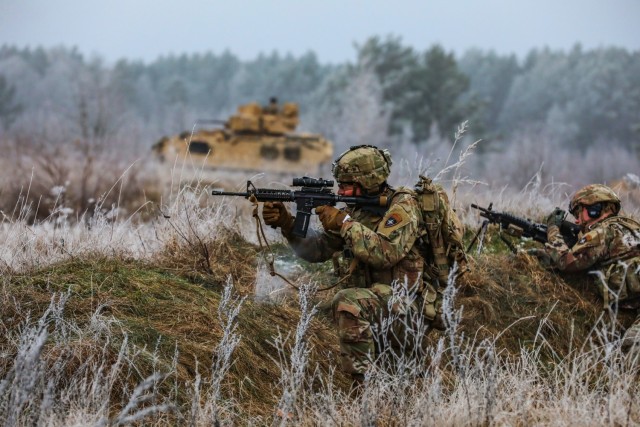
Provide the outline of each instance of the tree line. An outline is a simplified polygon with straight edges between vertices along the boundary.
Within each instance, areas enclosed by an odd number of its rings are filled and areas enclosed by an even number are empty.
[[[501,149],[502,145],[524,133],[543,135],[565,148],[584,149],[593,146],[613,146],[636,151],[640,145],[640,53],[614,47],[585,50],[579,44],[568,52],[545,49],[534,49],[524,58],[476,49],[469,50],[458,58],[438,44],[421,52],[403,43],[399,36],[371,37],[357,47],[354,62],[335,65],[321,64],[313,51],[298,57],[276,53],[263,54],[252,60],[242,61],[231,52],[164,56],[150,63],[124,60],[108,65],[100,57],[86,57],[74,48],[22,48],[6,45],[0,47],[0,127],[4,136],[14,136],[38,131],[48,141],[76,139],[85,141],[106,139],[130,140],[133,147],[146,148],[161,136],[190,129],[198,119],[227,117],[239,104],[251,101],[266,102],[270,96],[300,103],[303,128],[327,134],[330,138],[356,142],[365,138],[374,143],[408,141],[419,144],[437,133],[450,136],[462,120],[470,120],[473,135],[489,141],[484,148]]]

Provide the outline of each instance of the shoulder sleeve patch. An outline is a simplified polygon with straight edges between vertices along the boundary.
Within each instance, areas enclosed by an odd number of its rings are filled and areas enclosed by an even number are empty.
[[[376,231],[381,234],[388,237],[395,231],[403,227],[411,222],[411,217],[405,209],[401,208],[397,208],[395,209],[391,209],[382,219],[378,226]]]
[[[592,230],[581,237],[578,242],[574,245],[573,250],[574,252],[581,249],[596,246],[600,244],[601,240],[601,233],[597,230]]]
[[[392,227],[396,225],[403,220],[400,214],[396,213],[392,213],[392,214],[385,218],[384,228],[387,228]]]

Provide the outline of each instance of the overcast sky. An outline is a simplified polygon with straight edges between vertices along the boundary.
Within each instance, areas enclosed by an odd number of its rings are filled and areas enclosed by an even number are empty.
[[[354,43],[361,43],[371,36],[393,34],[420,51],[436,43],[459,55],[469,48],[492,49],[501,54],[515,53],[521,56],[533,48],[549,47],[566,51],[579,42],[586,48],[618,46],[636,51],[640,50],[640,0],[316,0],[103,0],[0,0],[0,43],[27,47],[75,46],[86,55],[96,54],[111,62],[121,58],[151,61],[162,55],[186,53],[221,52],[227,49],[244,60],[255,58],[261,52],[301,55],[313,50],[322,63],[336,63],[355,60]]]

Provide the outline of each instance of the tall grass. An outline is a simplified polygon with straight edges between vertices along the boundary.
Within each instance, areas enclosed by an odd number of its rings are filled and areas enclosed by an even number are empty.
[[[533,348],[522,348],[518,356],[503,355],[494,341],[479,341],[461,335],[457,329],[459,314],[447,304],[448,329],[436,344],[419,353],[402,352],[377,359],[359,396],[350,396],[335,385],[331,374],[315,384],[305,378],[314,379],[314,368],[308,366],[306,340],[309,317],[315,313],[307,304],[313,288],[302,287],[301,316],[297,327],[291,356],[275,361],[281,367],[280,398],[270,422],[281,425],[425,425],[499,425],[510,424],[575,425],[634,425],[640,420],[640,407],[635,398],[638,392],[638,356],[621,354],[617,341],[611,339],[609,327],[603,323],[595,328],[588,344],[550,365],[541,356],[541,349],[548,345],[542,337]],[[124,337],[117,354],[110,357],[105,344],[117,338],[113,319],[104,319],[98,313],[91,324],[94,330],[65,321],[63,313],[67,295],[54,295],[48,309],[40,319],[29,319],[10,337],[16,352],[10,368],[0,381],[0,418],[4,425],[124,425],[137,422],[155,426],[182,419],[190,425],[225,425],[237,422],[263,425],[265,418],[249,418],[238,412],[233,400],[220,401],[219,386],[228,371],[239,338],[234,332],[234,316],[241,307],[241,300],[231,297],[231,285],[226,288],[220,313],[226,320],[225,335],[214,350],[214,368],[211,378],[204,379],[197,375],[191,388],[185,387],[178,392],[192,395],[190,409],[180,406],[170,388],[158,387],[173,373],[157,371],[136,385],[128,385],[120,379],[136,366],[138,356]],[[77,339],[89,340],[97,347],[69,376],[68,365],[74,361],[66,342]],[[46,350],[59,356],[44,358],[45,341],[55,335],[55,346]],[[205,381],[212,385],[204,399],[199,388]],[[280,337],[273,343],[282,350],[285,341]],[[113,402],[113,395],[121,396],[120,401]]]
[[[67,321],[63,314],[69,294],[54,295],[48,308],[39,319],[32,320],[28,317],[19,329],[11,332],[8,345],[4,346],[3,355],[12,355],[13,360],[0,381],[0,420],[6,426],[21,425],[125,425],[159,413],[170,411],[174,405],[157,393],[157,385],[167,377],[168,373],[156,372],[132,388],[125,380],[129,376],[128,372],[136,370],[137,354],[128,344],[126,335],[122,337],[118,353],[114,356],[109,349],[114,336],[113,327],[117,320],[103,318],[97,310],[87,325],[83,326]],[[76,340],[83,342],[87,350],[82,354],[75,354],[78,348]],[[53,347],[46,345],[49,340],[56,342]],[[6,308],[10,302],[5,300],[2,305]],[[114,406],[121,408],[114,412]]]
[[[233,277],[254,280],[249,291],[259,295],[258,304],[270,304],[269,295],[276,288],[261,266],[247,265],[248,238],[253,230],[248,210],[227,199],[209,200],[206,185],[178,186],[167,201],[152,205],[157,215],[147,222],[100,202],[90,216],[67,216],[63,198],[56,202],[53,216],[33,222],[31,197],[22,197],[13,212],[6,212],[0,230],[0,259],[3,276],[2,301],[3,316],[0,325],[5,337],[0,343],[0,421],[5,425],[212,425],[428,425],[632,425],[640,423],[638,364],[637,354],[624,354],[608,318],[595,325],[583,345],[563,353],[553,348],[546,332],[551,326],[540,319],[535,339],[512,354],[499,345],[500,333],[488,340],[465,334],[461,325],[472,321],[458,299],[460,286],[451,280],[445,291],[446,332],[427,340],[428,324],[420,315],[405,317],[397,313],[382,323],[376,333],[380,350],[359,394],[351,394],[341,385],[336,372],[323,373],[310,362],[311,319],[318,316],[313,300],[316,284],[302,283],[290,331],[269,338],[277,357],[263,362],[277,365],[281,374],[273,386],[274,404],[271,414],[258,416],[244,413],[239,399],[228,392],[235,351],[243,340],[259,339],[237,333],[238,314],[243,310],[246,292]],[[221,338],[210,346],[211,359],[207,370],[197,368],[188,384],[177,381],[177,353],[169,363],[159,363],[159,352],[134,346],[117,317],[106,312],[100,302],[88,321],[75,320],[65,309],[70,293],[54,294],[45,313],[34,318],[29,304],[21,303],[12,291],[12,276],[33,272],[63,261],[101,256],[117,260],[135,259],[224,281],[218,315]],[[545,185],[536,172],[524,189],[513,193],[509,187],[492,188],[471,183],[472,191],[459,187],[456,200],[459,214],[468,226],[476,226],[478,217],[466,207],[471,202],[483,204],[493,201],[498,208],[526,216],[537,217],[557,205],[566,206],[567,185]],[[404,302],[415,298],[405,284],[396,283],[395,297]],[[464,154],[453,163],[454,181],[464,182]],[[412,332],[406,335],[394,335],[392,325],[400,321]],[[150,374],[137,378],[149,358],[156,361]]]

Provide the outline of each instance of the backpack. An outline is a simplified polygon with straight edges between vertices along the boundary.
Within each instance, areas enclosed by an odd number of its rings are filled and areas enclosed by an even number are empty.
[[[458,270],[456,276],[460,276],[469,270],[467,259],[463,244],[464,228],[455,211],[451,207],[447,194],[442,186],[433,182],[431,178],[420,175],[419,180],[415,186],[414,191],[423,215],[423,240],[428,239],[427,246],[431,248],[433,259],[427,271],[443,285],[448,283],[450,270],[456,262]]]

